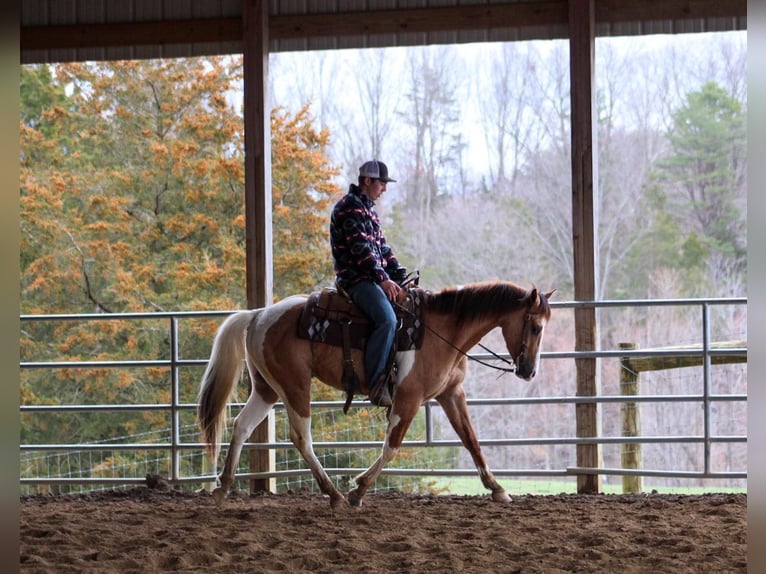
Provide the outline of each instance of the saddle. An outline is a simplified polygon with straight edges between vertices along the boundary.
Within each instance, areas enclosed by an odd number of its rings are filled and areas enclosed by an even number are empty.
[[[346,392],[346,401],[343,410],[345,414],[359,385],[351,357],[351,348],[364,350],[372,330],[373,323],[361,309],[353,303],[346,293],[334,288],[325,288],[310,295],[302,311],[298,326],[298,337],[316,342],[343,348],[343,381]],[[394,359],[396,351],[418,350],[422,345],[424,333],[421,312],[422,290],[415,288],[407,288],[408,295],[405,302],[394,306],[398,321],[394,345],[390,352],[388,366],[389,378],[396,367]]]

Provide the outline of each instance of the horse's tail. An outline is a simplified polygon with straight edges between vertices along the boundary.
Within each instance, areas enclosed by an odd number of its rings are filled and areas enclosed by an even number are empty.
[[[245,333],[253,319],[256,311],[240,311],[228,317],[219,328],[215,337],[210,358],[200,384],[197,400],[197,415],[203,440],[206,444],[206,451],[213,461],[217,460],[220,447],[220,441],[227,422],[227,404],[244,370],[245,346]]]

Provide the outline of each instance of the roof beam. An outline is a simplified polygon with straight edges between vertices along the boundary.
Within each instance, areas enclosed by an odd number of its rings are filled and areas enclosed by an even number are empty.
[[[273,16],[269,17],[269,36],[275,39],[294,39],[310,37],[336,36],[340,37],[367,34],[427,33],[434,32],[562,25],[568,25],[568,0],[552,0],[547,2],[531,2],[416,9],[376,10],[319,14],[304,14]],[[93,24],[22,26],[20,30],[20,46],[22,51],[195,43],[200,42],[242,42],[242,18],[195,19]],[[747,0],[669,0],[661,2],[626,2],[622,0],[600,0],[595,7],[595,24],[657,20],[692,20],[708,18],[741,18],[747,16]]]

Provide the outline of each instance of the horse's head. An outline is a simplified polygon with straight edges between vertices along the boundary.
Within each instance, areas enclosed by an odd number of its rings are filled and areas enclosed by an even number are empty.
[[[551,316],[551,311],[548,301],[556,291],[555,289],[546,293],[541,293],[535,287],[526,298],[526,306],[518,313],[513,313],[510,318],[502,328],[504,338],[509,352],[516,368],[516,375],[525,380],[530,381],[535,377],[538,366],[544,330]]]

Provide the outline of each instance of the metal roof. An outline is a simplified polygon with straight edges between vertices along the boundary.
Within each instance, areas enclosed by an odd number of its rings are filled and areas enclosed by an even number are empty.
[[[272,52],[522,40],[568,38],[568,1],[561,0],[268,0],[269,47]],[[200,56],[241,53],[243,0],[22,0],[21,5],[21,63]],[[747,30],[747,0],[595,0],[596,36],[613,36]]]

